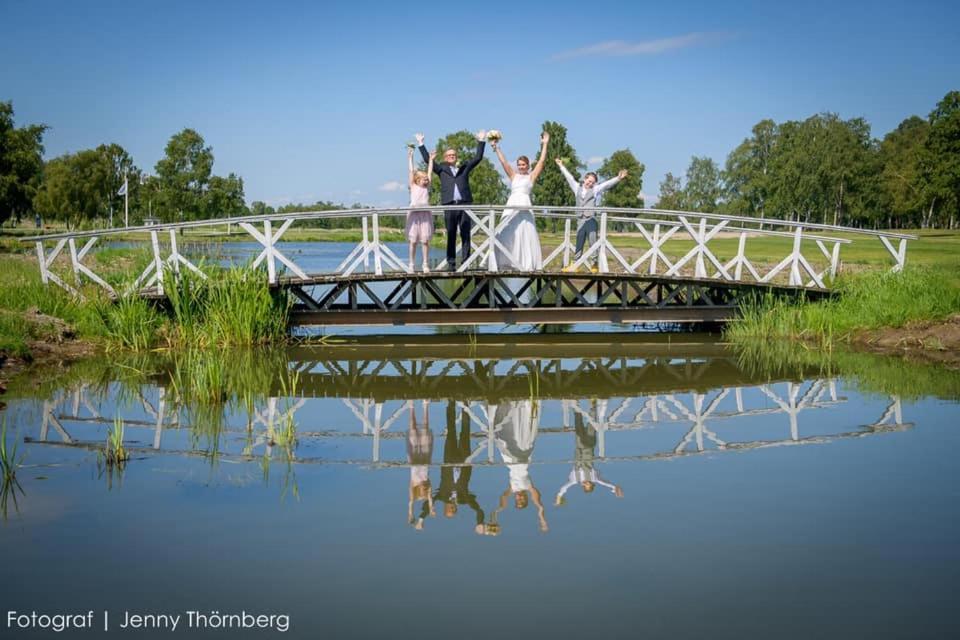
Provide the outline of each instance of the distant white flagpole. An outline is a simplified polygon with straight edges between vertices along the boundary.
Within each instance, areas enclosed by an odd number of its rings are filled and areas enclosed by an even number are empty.
[[[124,226],[127,227],[129,226],[128,215],[128,205],[129,193],[128,178],[125,172],[124,191],[125,205]]]

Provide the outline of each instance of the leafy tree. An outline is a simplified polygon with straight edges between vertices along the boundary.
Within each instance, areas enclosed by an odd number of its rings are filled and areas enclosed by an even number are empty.
[[[469,180],[474,202],[478,204],[499,204],[505,202],[508,193],[508,189],[501,179],[499,174],[488,157],[490,151],[487,147],[484,159],[471,171]],[[444,150],[452,148],[458,151],[458,162],[463,163],[474,156],[477,144],[476,134],[465,130],[445,135],[438,142],[436,148],[441,159]],[[431,204],[440,204],[440,187],[439,180],[431,180]]]
[[[211,176],[208,186],[203,195],[203,211],[206,218],[239,216],[248,213],[244,198],[244,192],[243,179],[231,172],[226,178],[218,176]]]
[[[44,150],[42,140],[47,125],[30,125],[19,128],[14,127],[14,111],[12,102],[0,102],[0,225],[12,216],[18,220],[31,210],[32,202],[37,190],[43,167],[42,155]]]
[[[155,168],[159,184],[156,212],[166,221],[176,221],[180,219],[196,219],[204,213],[204,193],[210,181],[214,159],[211,147],[205,145],[204,140],[200,134],[192,129],[187,128],[171,137],[165,149],[165,156],[158,161]]]
[[[885,136],[879,147],[881,167],[879,182],[882,193],[882,207],[899,215],[901,223],[913,224],[921,221],[924,202],[924,193],[921,181],[921,156],[925,142],[929,133],[929,122],[917,116],[911,116],[900,123],[896,129]]]
[[[250,206],[250,213],[253,215],[269,215],[275,213],[275,209],[272,207],[261,201],[253,201]]]
[[[84,221],[91,221],[104,211],[104,207],[107,197],[104,191],[102,156],[95,150],[89,149],[73,154],[67,154],[49,161],[44,168],[44,179],[40,188],[34,199],[34,208],[46,218],[65,221],[70,228],[76,228]]]
[[[720,182],[720,172],[714,160],[708,157],[701,157],[693,156],[687,170],[683,201],[685,209],[701,212],[716,212],[722,193],[722,188]]]
[[[765,218],[770,188],[770,164],[779,132],[776,124],[772,120],[766,119],[756,124],[752,130],[752,136],[746,139],[729,154],[722,177],[725,189],[726,210],[735,213]]]
[[[122,216],[124,205],[124,196],[118,194],[126,178],[128,186],[128,199],[132,213],[141,207],[141,184],[143,176],[142,171],[133,163],[132,159],[125,149],[116,143],[99,145],[95,150],[99,157],[99,172],[96,176],[97,187],[103,191],[105,212]],[[122,225],[122,218],[114,218],[118,220]]]
[[[637,160],[633,153],[628,149],[622,149],[613,152],[602,164],[597,173],[601,181],[609,179],[615,176],[622,170],[627,170],[629,173],[627,177],[613,188],[603,194],[602,200],[605,205],[612,207],[643,207],[643,202],[639,195],[642,190],[642,182],[645,166]]]
[[[657,208],[665,210],[684,210],[684,192],[681,178],[675,176],[668,171],[659,185],[659,196]]]
[[[939,211],[941,222],[954,227],[960,203],[960,91],[951,91],[940,101],[929,115],[929,133],[924,143],[921,158],[921,180],[927,199],[927,212],[924,218],[925,225],[930,224],[934,217],[935,213]]]
[[[869,195],[875,187],[876,153],[870,135],[869,125],[861,118],[843,121],[834,114],[818,114],[802,122],[788,121],[779,125],[779,135],[774,145],[770,165],[768,206],[781,217],[810,221],[843,224],[847,218],[862,220],[868,216]]]

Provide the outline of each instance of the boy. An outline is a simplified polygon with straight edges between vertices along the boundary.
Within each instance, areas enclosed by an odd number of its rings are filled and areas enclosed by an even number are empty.
[[[576,206],[581,209],[577,214],[577,234],[574,263],[581,257],[585,243],[589,239],[591,247],[595,241],[598,231],[598,226],[594,210],[598,205],[599,195],[614,186],[628,175],[628,170],[622,170],[613,178],[598,184],[597,174],[593,172],[585,173],[583,184],[578,184],[574,177],[564,165],[562,159],[557,158],[556,162],[561,172],[574,193]],[[595,254],[591,259],[591,271],[597,272]],[[564,267],[564,271],[573,271],[573,264]]]

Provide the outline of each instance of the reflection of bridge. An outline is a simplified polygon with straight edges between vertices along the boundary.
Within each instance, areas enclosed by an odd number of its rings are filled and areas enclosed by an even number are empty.
[[[366,361],[329,359],[298,363],[300,390],[307,397],[361,397],[382,402],[386,400],[468,398],[524,399],[530,397],[532,385],[536,388],[536,397],[542,399],[564,399],[594,397],[606,398],[636,394],[640,390],[649,393],[710,389],[719,386],[737,386],[756,379],[741,370],[733,358],[687,358],[671,357],[639,359],[626,356],[569,360],[563,358],[502,360],[466,356],[442,360],[423,359]]]
[[[777,446],[828,442],[837,438],[855,437],[912,426],[902,421],[899,397],[893,396],[880,417],[873,424],[824,431],[824,415],[832,409],[843,405],[847,399],[838,395],[834,380],[750,382],[746,377],[724,387],[694,384],[681,380],[672,386],[658,381],[656,390],[643,385],[597,387],[594,393],[573,392],[565,396],[560,388],[552,396],[537,395],[537,389],[524,384],[529,400],[538,404],[540,415],[560,415],[558,425],[541,420],[537,439],[569,436],[576,420],[597,431],[598,460],[628,460],[659,459],[713,451],[730,451]],[[228,421],[209,436],[215,441],[200,449],[196,437],[186,438],[193,446],[183,447],[183,436],[200,427],[184,420],[186,408],[176,403],[169,389],[148,385],[136,391],[144,412],[137,418],[127,409],[123,417],[129,451],[211,456],[224,459],[251,460],[255,456],[271,456],[284,425],[296,424],[297,463],[364,463],[405,465],[401,447],[393,447],[393,455],[383,456],[384,442],[403,440],[411,408],[409,400],[369,396],[363,391],[325,394],[331,398],[310,400],[308,391],[302,397],[262,396],[244,422]],[[89,387],[79,386],[44,403],[42,424],[35,442],[98,449],[103,446],[103,430],[114,423],[114,416],[103,414],[101,402],[93,398]],[[502,427],[495,418],[497,403],[516,402],[514,392],[497,394],[498,386],[475,398],[450,394],[458,424],[469,423],[474,446],[468,464],[495,464],[495,442]],[[607,435],[678,429],[672,446],[640,454],[611,452]],[[369,441],[370,455],[365,459],[310,455],[315,446],[334,440],[352,441],[359,438]],[[149,432],[149,446],[135,446],[137,432]],[[802,416],[817,414],[818,418],[801,429]],[[94,430],[93,437],[77,438],[73,432]],[[163,447],[163,441],[172,431],[176,444]],[[334,424],[315,424],[319,415]],[[538,462],[562,462],[539,455]],[[292,460],[295,452],[289,447],[286,454]],[[310,403],[321,402],[319,411]],[[116,398],[106,398],[109,406]]]
[[[893,270],[902,269],[906,258],[906,242],[915,236],[788,221],[662,210],[609,208],[599,213],[599,236],[578,260],[572,257],[571,223],[578,210],[569,207],[535,208],[537,217],[562,220],[564,232],[558,245],[543,257],[543,271],[518,273],[507,270],[511,254],[498,237],[505,222],[498,207],[477,204],[467,212],[474,222],[473,254],[454,272],[415,273],[381,240],[381,219],[406,216],[407,209],[364,209],[329,212],[305,212],[202,221],[127,229],[75,232],[30,238],[36,245],[42,279],[78,294],[78,284],[88,280],[116,296],[117,290],[84,262],[97,240],[120,232],[148,237],[153,258],[131,287],[147,295],[164,296],[164,274],[189,270],[206,277],[178,248],[177,233],[182,230],[236,224],[263,247],[253,266],[264,265],[269,283],[289,291],[299,301],[291,318],[295,324],[433,324],[617,322],[713,322],[731,319],[744,292],[772,289],[789,295],[822,295],[839,268],[841,246],[852,241],[836,233],[880,240],[893,258]],[[331,273],[309,273],[283,252],[282,236],[295,223],[319,224],[337,218],[359,218],[363,238]],[[758,236],[768,249],[779,242],[782,252],[771,265],[764,265],[753,250]],[[56,271],[57,257],[67,248],[74,282]],[[580,269],[595,259],[598,273],[570,274],[562,268]],[[615,227],[630,229],[632,236],[612,232]],[[439,215],[445,208],[429,207]]]

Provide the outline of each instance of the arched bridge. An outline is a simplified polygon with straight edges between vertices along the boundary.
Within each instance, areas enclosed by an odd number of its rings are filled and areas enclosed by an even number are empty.
[[[35,243],[42,279],[79,296],[83,282],[97,285],[113,296],[128,292],[163,298],[165,275],[192,272],[206,279],[185,241],[184,231],[227,227],[226,239],[235,224],[258,246],[251,260],[273,287],[289,291],[296,299],[291,323],[304,325],[632,322],[700,323],[725,321],[734,317],[742,297],[766,290],[792,296],[824,296],[841,266],[841,247],[853,242],[880,241],[890,254],[892,270],[903,269],[910,235],[782,220],[651,209],[606,208],[597,212],[599,233],[578,259],[574,256],[573,231],[579,210],[572,207],[533,207],[535,215],[558,230],[544,236],[543,270],[523,273],[504,269],[511,253],[499,239],[505,223],[501,207],[475,205],[466,211],[474,225],[471,257],[455,269],[441,261],[428,273],[413,270],[384,239],[385,229],[402,229],[408,208],[311,211],[38,236],[26,239]],[[311,270],[298,263],[283,237],[294,224],[315,228],[344,217],[358,220],[362,239],[335,265]],[[84,262],[99,239],[119,236],[144,238],[153,258],[140,275],[122,288],[110,283]],[[428,207],[436,215],[455,207]]]

